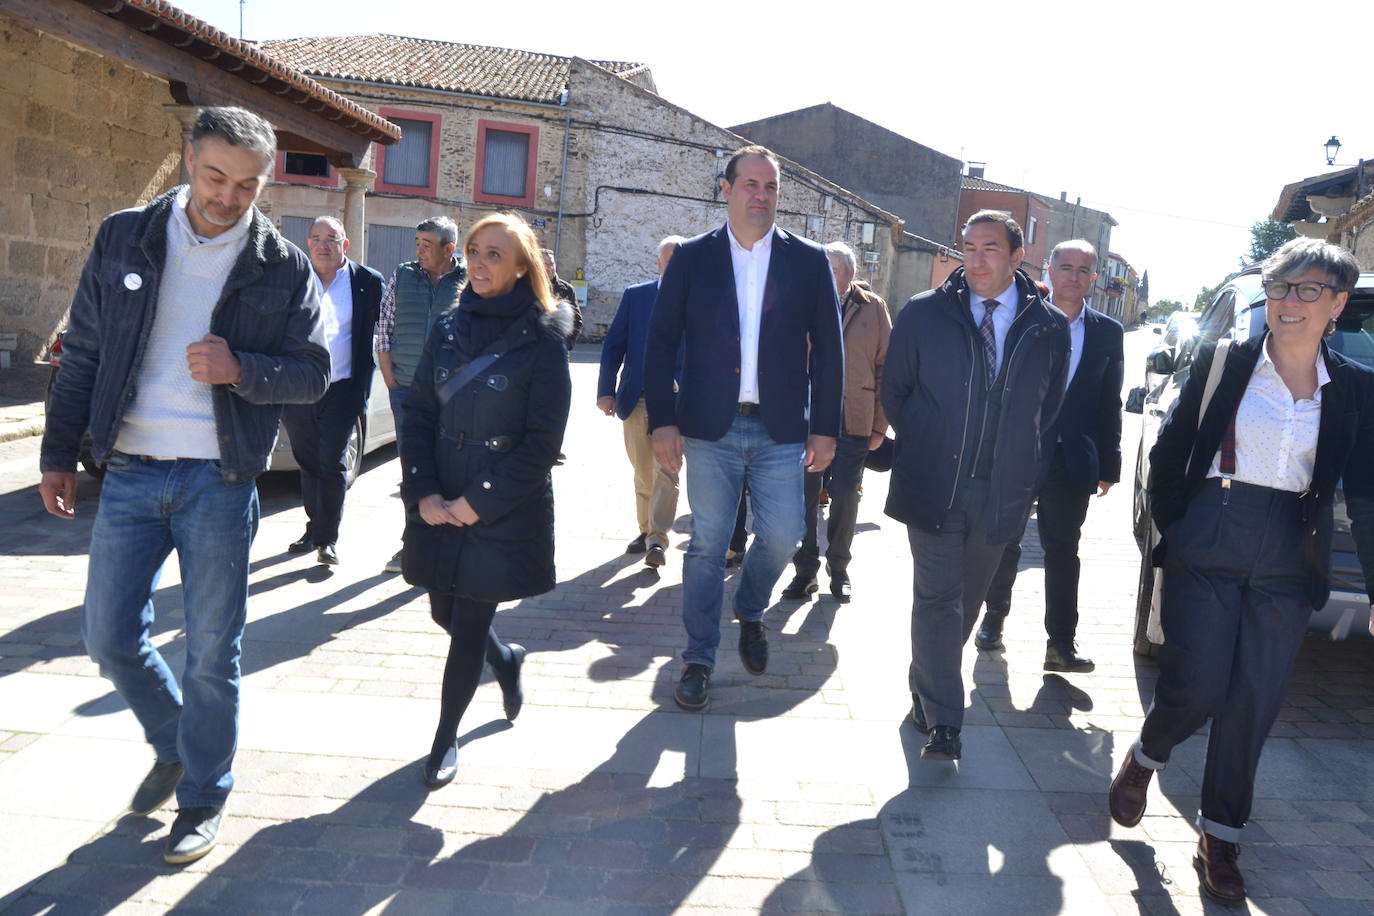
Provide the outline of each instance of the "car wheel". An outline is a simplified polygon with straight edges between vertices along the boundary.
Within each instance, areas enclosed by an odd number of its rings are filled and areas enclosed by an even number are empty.
[[[1147,535],[1140,565],[1133,645],[1134,652],[1138,655],[1146,657],[1156,657],[1161,646],[1150,641],[1147,635],[1148,623],[1155,576],[1154,568],[1151,564],[1152,545]]]
[[[363,422],[359,417],[355,422],[346,446],[345,455],[345,488],[351,488],[358,476],[363,456],[362,452],[364,439]]]

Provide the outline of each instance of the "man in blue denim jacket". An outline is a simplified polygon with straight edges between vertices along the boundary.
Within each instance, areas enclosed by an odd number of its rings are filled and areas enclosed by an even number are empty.
[[[224,802],[233,784],[231,769],[237,738],[240,646],[246,620],[249,550],[260,519],[255,476],[267,468],[283,404],[316,402],[327,386],[331,368],[309,263],[254,206],[274,163],[276,146],[272,125],[242,108],[202,109],[184,153],[189,182],[142,207],[113,214],[103,221],[75,295],[42,443],[40,492],[49,513],[70,520],[75,511],[75,469],[83,432],[90,427],[93,455],[108,467],[92,534],[82,630],[89,653],[134,712],[157,759],[133,797],[132,811],[149,814],[175,793],[179,811],[163,851],[166,862],[179,865],[202,857],[214,846]],[[173,548],[178,554],[184,593],[186,654],[183,690],[150,639],[158,574]]]

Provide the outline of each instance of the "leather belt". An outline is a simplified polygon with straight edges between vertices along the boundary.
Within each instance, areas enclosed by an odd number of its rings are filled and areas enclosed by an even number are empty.
[[[753,402],[739,402],[737,405],[737,414],[743,416],[749,416],[751,417],[758,416],[760,412],[760,404]]]
[[[499,453],[509,451],[513,445],[511,437],[505,436],[498,436],[485,439],[478,439],[467,436],[464,432],[453,434],[441,430],[440,434],[443,439],[452,444],[456,448],[462,448],[470,446],[480,446]]]

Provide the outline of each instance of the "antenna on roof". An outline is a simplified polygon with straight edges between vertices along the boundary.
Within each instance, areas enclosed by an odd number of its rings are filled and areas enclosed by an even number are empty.
[[[241,41],[244,40],[244,9],[246,0],[239,0],[239,27],[239,36]]]

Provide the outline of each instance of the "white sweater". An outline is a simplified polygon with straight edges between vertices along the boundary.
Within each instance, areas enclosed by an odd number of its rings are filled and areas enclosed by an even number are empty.
[[[246,244],[253,211],[251,207],[236,226],[207,241],[195,235],[185,211],[189,190],[183,187],[168,218],[166,258],[158,291],[156,308],[147,346],[137,373],[134,398],[124,414],[114,447],[128,454],[207,459],[220,458],[211,385],[191,379],[185,348],[209,334],[211,315],[233,265]]]

